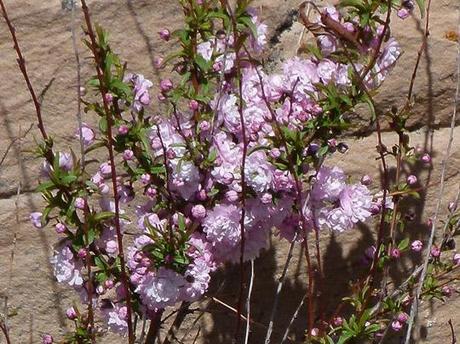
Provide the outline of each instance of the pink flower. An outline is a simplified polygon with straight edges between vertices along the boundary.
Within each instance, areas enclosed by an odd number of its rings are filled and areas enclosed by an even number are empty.
[[[406,8],[402,8],[398,10],[397,14],[399,18],[404,20],[405,19],[409,17],[410,13]]]
[[[141,182],[145,185],[149,184],[151,180],[151,176],[148,174],[144,174],[146,173],[142,174],[140,178]]]
[[[368,175],[363,175],[361,179],[361,183],[366,186],[369,186],[372,182],[372,177]]]
[[[419,240],[414,240],[411,244],[411,250],[415,252],[420,252],[423,248],[423,243]]]
[[[123,153],[123,158],[125,161],[129,161],[133,159],[134,155],[134,152],[132,150],[128,149],[126,149]]]
[[[393,248],[392,250],[391,248],[391,252],[390,254],[392,258],[396,259],[400,258],[401,254],[400,250],[397,248]]]
[[[443,295],[447,297],[450,297],[452,294],[452,290],[453,292],[452,288],[446,285],[444,286],[443,286],[441,290]]]
[[[99,170],[102,174],[102,175],[106,176],[111,175],[112,170],[111,165],[109,162],[105,162],[101,164]]]
[[[192,99],[193,100],[190,100],[188,105],[190,110],[195,111],[199,109],[199,104],[196,100]]]

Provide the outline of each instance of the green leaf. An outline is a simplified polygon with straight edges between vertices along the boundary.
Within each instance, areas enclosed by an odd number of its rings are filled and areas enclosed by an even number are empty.
[[[210,66],[210,61],[206,61],[202,55],[198,54],[195,57],[195,62],[202,72],[205,73],[208,71],[211,65]]]
[[[112,212],[106,211],[104,212],[97,213],[94,217],[94,220],[97,222],[101,222],[110,219],[116,215]]]
[[[399,250],[403,251],[407,249],[409,245],[409,238],[407,238],[405,239],[400,242],[399,241],[398,248]]]
[[[257,38],[258,34],[257,32],[257,28],[253,22],[250,16],[246,16],[246,15],[238,18],[238,22],[242,24],[246,27],[250,29],[252,34],[254,38]]]
[[[427,0],[416,0],[418,6],[421,14],[421,18],[424,18],[425,14],[425,1]]]
[[[56,187],[53,181],[47,181],[39,184],[39,185],[36,189],[37,192],[42,192],[46,190],[52,190],[56,188]]]

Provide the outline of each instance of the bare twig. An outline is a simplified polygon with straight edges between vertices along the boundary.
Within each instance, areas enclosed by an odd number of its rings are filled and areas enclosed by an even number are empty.
[[[248,344],[250,329],[251,309],[250,304],[251,306],[251,298],[255,273],[254,272],[254,259],[251,259],[250,265],[251,267],[250,278],[249,283],[248,294],[246,302],[247,313],[246,326],[245,340],[244,344]]]
[[[447,168],[447,164],[450,157],[455,127],[460,87],[460,45],[458,45],[457,62],[457,80],[456,91],[454,101],[454,106],[451,121],[449,138],[444,158],[442,164],[439,193],[434,215],[432,219],[432,225],[423,265],[423,269],[419,280],[419,284],[417,288],[416,295],[412,304],[405,340],[405,344],[408,344],[411,338],[412,330],[418,310],[418,304],[420,296],[422,292],[424,282],[427,272],[431,249],[433,244],[437,221],[444,193],[445,180],[445,176]],[[427,7],[427,12],[430,10]],[[459,21],[459,27],[460,25],[460,19]]]
[[[288,325],[285,331],[282,339],[280,344],[282,344],[288,339],[288,335],[291,327],[295,320],[296,320],[299,313],[308,295],[308,293],[305,293],[305,294],[299,303],[295,311],[292,316]]]
[[[17,62],[26,83],[34,104],[38,121],[38,126],[44,140],[47,141],[48,137],[43,123],[41,111],[41,106],[30,80],[27,70],[26,64],[19,45],[16,35],[15,29],[10,20],[5,6],[3,0],[0,0],[0,5],[2,12],[2,14],[6,22],[10,32],[14,44],[14,48],[17,54]]]
[[[33,127],[33,122],[28,129],[21,135],[17,137],[13,138],[7,147],[1,159],[0,160],[0,166],[2,165],[6,158],[10,150],[17,141],[24,139],[31,130]]]
[[[284,281],[285,281],[289,265],[293,255],[293,249],[295,245],[298,233],[296,232],[292,241],[290,245],[287,257],[283,269],[282,273],[278,281],[277,289],[275,295],[273,304],[270,316],[270,319],[267,332],[266,334],[264,344],[270,344],[271,335],[273,330],[274,320],[277,310],[280,295],[283,285]]]
[[[451,344],[456,344],[457,342],[456,336],[454,330],[453,324],[451,319],[449,319],[448,322],[451,332]]]

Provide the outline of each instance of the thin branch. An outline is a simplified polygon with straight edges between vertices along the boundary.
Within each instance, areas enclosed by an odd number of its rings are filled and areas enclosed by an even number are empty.
[[[286,329],[280,344],[283,344],[286,340],[288,337],[289,332],[292,325],[297,318],[301,308],[303,305],[308,295],[308,293],[305,293],[305,294],[299,303]]]
[[[423,269],[419,280],[419,284],[416,292],[416,296],[412,304],[405,340],[405,344],[408,344],[411,338],[412,330],[418,310],[418,304],[420,296],[422,292],[424,281],[426,277],[430,256],[430,252],[434,241],[434,237],[436,229],[436,225],[444,194],[445,178],[447,168],[447,164],[450,157],[454,133],[460,89],[460,45],[458,45],[457,62],[457,80],[456,91],[454,101],[454,106],[451,121],[449,138],[444,158],[442,162],[441,179],[437,204],[435,209],[435,213],[432,219],[432,223],[429,241],[427,247],[423,265]],[[429,13],[429,6],[427,9],[427,16]],[[460,19],[459,21],[459,28],[460,26]]]
[[[278,281],[277,289],[275,295],[270,317],[269,325],[266,334],[264,343],[269,344],[273,330],[274,320],[276,314],[280,296],[284,281],[285,281],[288,270],[289,265],[293,255],[293,249],[295,245],[298,233],[296,232],[292,241],[290,245],[287,257],[283,269],[282,273]]]
[[[251,264],[250,277],[248,295],[246,303],[247,312],[246,327],[245,340],[245,344],[248,344],[250,329],[251,309],[250,304],[251,306],[251,298],[255,273],[254,272],[254,259],[251,259],[250,266]]]
[[[26,64],[19,45],[16,35],[15,29],[10,20],[5,6],[3,0],[0,0],[0,5],[2,12],[2,14],[6,22],[10,32],[14,44],[14,48],[17,54],[17,62],[26,83],[34,104],[38,121],[38,126],[42,136],[45,141],[49,140],[45,129],[42,118],[41,110],[41,106],[30,80],[27,70]]]
[[[113,149],[113,136],[112,132],[113,120],[112,116],[106,95],[107,93],[105,86],[103,71],[98,51],[96,39],[93,29],[90,14],[85,0],[81,0],[82,7],[87,27],[87,33],[91,41],[91,49],[95,59],[97,76],[100,84],[99,89],[101,93],[107,122],[107,132],[109,159],[111,166],[111,174],[115,211],[115,215],[114,219],[117,236],[117,241],[119,250],[121,282],[126,290],[127,321],[128,325],[128,336],[130,344],[134,343],[134,338],[132,318],[131,296],[129,290],[129,282],[126,270],[124,253],[123,248],[123,235],[121,231],[120,220],[120,213],[119,200],[117,186],[117,175],[115,165],[115,161]]]
[[[451,318],[450,320],[449,318],[448,323],[450,327],[451,333],[451,344],[456,344],[457,342],[456,336],[454,330],[453,324]]]
[[[0,166],[2,165],[6,158],[10,150],[15,143],[20,140],[24,139],[31,130],[33,127],[33,123],[31,123],[29,128],[26,130],[24,134],[18,137],[13,138],[7,147],[1,159],[0,160]]]

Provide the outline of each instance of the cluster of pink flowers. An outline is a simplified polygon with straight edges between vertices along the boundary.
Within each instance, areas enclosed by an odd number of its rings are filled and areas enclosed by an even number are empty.
[[[149,143],[148,158],[166,168],[167,177],[158,181],[158,175],[146,170],[129,177],[118,177],[117,190],[122,205],[144,197],[146,203],[136,206],[137,226],[140,232],[127,250],[127,263],[131,288],[140,302],[142,312],[149,315],[182,301],[192,302],[199,299],[207,290],[214,270],[222,263],[240,261],[242,233],[244,237],[244,260],[255,259],[267,246],[270,233],[273,229],[283,238],[292,240],[302,227],[305,231],[325,229],[340,232],[351,229],[357,223],[370,217],[377,203],[367,187],[368,181],[351,185],[340,168],[323,166],[317,171],[306,162],[304,170],[314,179],[309,188],[302,185],[301,196],[292,171],[281,164],[287,154],[285,145],[275,144],[280,126],[299,133],[324,111],[320,103],[324,100],[323,87],[334,85],[339,93],[346,95],[352,89],[350,74],[354,72],[352,65],[334,60],[332,53],[338,49],[338,42],[331,36],[321,36],[318,42],[324,57],[292,58],[283,63],[279,73],[268,74],[248,62],[240,65],[242,95],[233,77],[238,58],[246,57],[236,55],[233,35],[208,39],[198,44],[197,51],[206,62],[212,62],[213,72],[225,75],[222,87],[210,104],[214,117],[197,119],[196,114],[205,105],[191,99],[187,110],[174,109],[173,115],[153,118],[155,123],[146,134],[145,141]],[[127,327],[126,291],[119,282],[106,278],[95,286],[94,300],[89,301],[83,270],[87,249],[76,249],[69,240],[60,243],[52,260],[57,280],[72,286],[79,291],[83,301],[96,303],[107,320],[108,328],[123,334]],[[124,79],[133,89],[133,100],[129,106],[119,103],[123,111],[123,123],[118,125],[117,142],[122,142],[136,125],[136,114],[143,113],[152,100],[148,90],[154,85],[141,75],[131,74]],[[371,89],[380,85],[400,54],[398,43],[390,38],[366,82]],[[94,193],[99,194],[101,200],[97,211],[114,212],[114,202],[110,200],[111,184],[108,180],[114,167],[104,161],[91,179]],[[103,226],[93,244],[109,263],[116,259],[119,250],[116,231],[112,219]],[[259,54],[266,43],[267,29],[254,12],[249,11],[257,33],[249,39],[251,52]],[[130,171],[137,171],[141,168],[132,145],[119,152],[122,164]],[[96,139],[95,131],[85,123],[78,136],[88,148]],[[323,142],[316,142],[305,148],[302,159],[319,159],[318,148]],[[328,14],[352,32],[357,23],[344,22],[335,8],[327,8]],[[164,101],[174,86],[171,80],[165,79],[159,84],[161,92],[158,98]],[[60,153],[59,167],[68,172],[74,166],[70,154]],[[74,205],[80,220],[84,221],[83,210],[89,206],[83,198],[76,198]],[[59,222],[55,230],[61,234],[73,232],[69,225]],[[35,212],[31,217],[35,227],[41,227],[41,215]],[[370,37],[365,53],[371,52],[378,37]],[[116,291],[111,298],[97,298],[113,287]],[[45,162],[42,175],[48,176],[52,168]],[[160,32],[162,39],[169,40],[169,30]],[[164,206],[165,202],[180,205],[172,210]],[[298,210],[296,203],[300,196],[303,210]],[[204,156],[200,147],[206,147],[210,156]],[[171,249],[172,238],[179,243]],[[122,230],[130,222],[122,220]],[[114,101],[109,93],[107,101]]]

